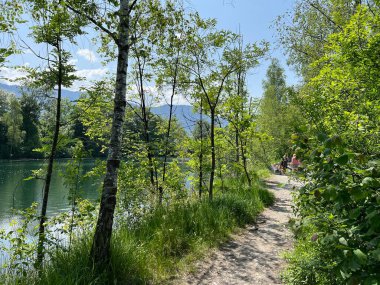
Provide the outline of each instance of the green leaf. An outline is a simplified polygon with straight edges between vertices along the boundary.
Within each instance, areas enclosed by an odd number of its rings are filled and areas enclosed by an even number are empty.
[[[377,187],[379,183],[377,180],[371,177],[365,177],[362,181],[362,185],[365,187]]]
[[[360,249],[357,249],[353,251],[353,252],[358,259],[359,261],[362,265],[366,264],[367,260],[367,258],[366,254],[361,251]]]
[[[347,164],[349,160],[349,158],[348,154],[343,154],[343,155],[339,157],[334,161],[340,165],[342,165],[342,166]]]
[[[321,142],[325,142],[327,138],[327,135],[324,133],[319,133],[317,136],[318,140]]]
[[[377,260],[378,261],[380,261],[380,248],[377,249],[371,252],[371,256]]]
[[[344,237],[340,237],[342,238],[339,238],[339,243],[344,244],[342,245],[348,246],[348,244],[345,238]]]
[[[374,277],[367,277],[364,281],[364,285],[379,285],[380,283],[378,282],[380,282],[378,278]]]
[[[345,271],[341,270],[340,269],[340,273],[343,278],[346,279],[350,277],[350,274]]]

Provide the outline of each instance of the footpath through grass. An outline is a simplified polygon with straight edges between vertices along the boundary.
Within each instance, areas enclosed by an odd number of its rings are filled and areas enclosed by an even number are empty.
[[[112,243],[112,258],[110,266],[101,274],[95,274],[87,261],[91,242],[89,238],[84,238],[78,242],[68,251],[59,250],[53,253],[50,263],[43,270],[40,278],[23,277],[18,280],[19,284],[66,284],[163,284],[167,283],[168,279],[189,268],[190,264],[204,255],[210,249],[227,240],[230,234],[238,228],[253,222],[266,205],[271,204],[274,200],[274,196],[257,183],[250,189],[232,184],[223,193],[219,192],[211,203],[207,200],[187,202],[157,209],[147,216],[136,226],[132,228],[121,225],[115,230]],[[13,276],[11,282],[15,282]]]

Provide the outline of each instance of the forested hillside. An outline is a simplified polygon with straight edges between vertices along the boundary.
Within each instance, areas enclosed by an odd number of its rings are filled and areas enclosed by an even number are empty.
[[[46,138],[49,134],[48,130],[48,126],[51,122],[54,110],[51,105],[56,103],[46,95],[35,90],[12,86],[12,88],[7,88],[8,85],[2,84],[0,90],[0,159],[30,159],[43,158],[44,154],[41,148],[46,142]],[[81,141],[87,150],[86,157],[105,157],[106,151],[101,149],[101,145],[99,141],[90,138],[86,133],[87,127],[82,123],[86,120],[79,115],[81,102],[85,97],[87,93],[80,94],[79,92],[68,94],[64,90],[62,102],[63,106],[62,111],[62,115],[65,119],[61,133],[66,137],[66,141],[60,146],[60,150],[56,155],[57,158],[68,158],[72,155],[70,151],[75,141]],[[164,123],[169,117],[171,112],[173,119],[177,120],[180,127],[184,129],[190,136],[199,119],[199,114],[193,112],[193,107],[186,105],[173,105],[172,112],[169,105],[163,105],[161,106],[151,106],[147,107],[154,120]],[[159,132],[158,127],[152,125],[150,132],[154,133]],[[129,106],[138,110],[138,105],[134,104]],[[135,132],[140,131],[136,128]]]

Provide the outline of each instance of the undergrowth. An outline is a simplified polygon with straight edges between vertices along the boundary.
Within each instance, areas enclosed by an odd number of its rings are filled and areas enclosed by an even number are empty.
[[[274,200],[274,196],[257,184],[250,189],[236,185],[236,183],[229,182],[223,192],[217,192],[213,201],[204,200],[200,201],[190,201],[159,208],[144,217],[138,224],[133,226],[120,225],[115,229],[112,242],[112,259],[109,266],[101,274],[95,273],[89,265],[88,255],[91,244],[90,233],[74,244],[69,252],[60,249],[53,253],[49,263],[43,270],[39,278],[33,272],[27,277],[20,277],[16,282],[15,278],[11,278],[12,282],[7,284],[50,284],[54,285],[87,284],[161,284],[181,272],[188,271],[194,261],[205,255],[212,248],[217,246],[228,239],[231,233],[249,223],[253,223],[265,205],[271,204]]]

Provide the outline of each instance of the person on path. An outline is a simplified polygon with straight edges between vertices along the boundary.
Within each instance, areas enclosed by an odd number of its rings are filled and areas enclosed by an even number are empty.
[[[288,160],[287,155],[284,155],[280,164],[281,166],[281,174],[285,174],[286,172],[287,167],[288,169]]]
[[[293,154],[291,161],[291,163],[293,170],[297,170],[300,164],[300,161],[297,159],[296,154]]]

